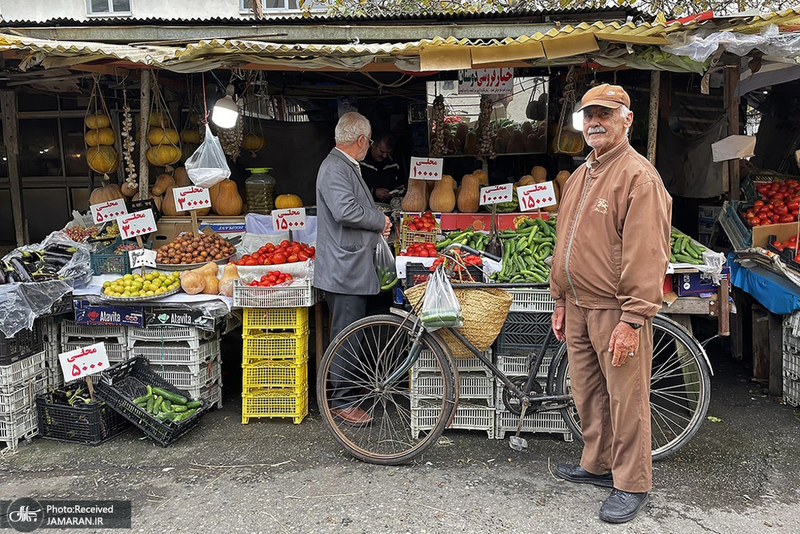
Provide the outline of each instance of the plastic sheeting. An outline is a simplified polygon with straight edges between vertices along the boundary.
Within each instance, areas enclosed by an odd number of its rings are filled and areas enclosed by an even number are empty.
[[[754,267],[746,268],[736,261],[737,255],[732,252],[728,257],[731,275],[731,284],[745,291],[771,312],[780,315],[790,314],[796,310],[800,310],[800,287],[786,279],[761,267]]]
[[[777,25],[770,24],[757,34],[744,34],[727,31],[713,32],[704,30],[691,33],[687,32],[673,33],[666,36],[671,44],[661,47],[663,51],[686,57],[696,62],[704,62],[712,56],[721,47],[726,51],[739,56],[746,56],[752,49],[757,49],[766,55],[786,58],[800,56],[800,34],[794,33],[781,33]]]

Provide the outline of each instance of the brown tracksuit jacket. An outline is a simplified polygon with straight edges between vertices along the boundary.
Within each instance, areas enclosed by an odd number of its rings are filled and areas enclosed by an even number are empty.
[[[581,307],[593,309],[622,309],[622,321],[640,324],[657,314],[662,302],[662,288],[670,253],[669,246],[672,201],[654,167],[631,147],[626,138],[621,144],[596,159],[593,152],[567,181],[560,201],[557,228],[557,239],[551,271],[551,295],[559,305],[564,305],[564,298]]]

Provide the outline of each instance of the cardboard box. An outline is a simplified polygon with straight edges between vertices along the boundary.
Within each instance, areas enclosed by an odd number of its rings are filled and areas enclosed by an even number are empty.
[[[142,307],[138,306],[127,307],[119,306],[96,306],[90,305],[89,301],[84,299],[74,299],[74,305],[75,323],[85,325],[98,325],[131,326],[143,328],[145,325],[145,315]]]
[[[764,226],[752,227],[752,246],[757,247],[766,248],[769,235],[775,235],[778,241],[783,241],[798,233],[798,222],[775,224]]]
[[[719,287],[714,284],[711,275],[700,272],[695,273],[673,274],[673,285],[675,293],[680,297],[689,296],[696,296],[705,293],[716,293]],[[722,270],[723,275],[730,281],[730,269],[726,265]]]
[[[698,209],[698,220],[705,221],[709,220],[713,223],[717,218],[722,209],[722,206],[716,206],[700,205]]]

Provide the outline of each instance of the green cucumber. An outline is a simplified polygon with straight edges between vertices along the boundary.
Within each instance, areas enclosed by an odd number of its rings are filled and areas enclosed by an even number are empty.
[[[153,413],[153,408],[155,403],[155,399],[156,398],[152,397],[148,400],[146,407],[147,414],[148,413]]]
[[[132,401],[137,404],[146,403],[151,397],[152,399],[152,394],[148,394],[137,398]]]
[[[190,409],[194,408],[198,408],[202,406],[202,401],[200,400],[193,400],[195,401],[191,401],[186,404],[186,407]]]
[[[189,401],[184,396],[177,394],[171,392],[162,388],[158,387],[152,387],[153,393],[161,396],[166,399],[170,400],[172,404],[184,405]]]

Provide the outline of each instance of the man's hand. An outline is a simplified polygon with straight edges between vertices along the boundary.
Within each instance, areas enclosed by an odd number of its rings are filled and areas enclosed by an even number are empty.
[[[639,333],[641,329],[634,329],[627,322],[620,321],[613,331],[609,343],[609,352],[613,355],[612,366],[621,366],[637,354],[639,343]]]
[[[388,216],[384,215],[385,217],[385,225],[382,233],[383,237],[388,239],[391,234],[392,224],[391,220]]]
[[[551,317],[551,324],[555,335],[557,340],[561,341],[565,341],[565,334],[564,330],[565,322],[565,307],[556,307]]]
[[[390,200],[391,198],[390,192],[388,189],[384,188],[379,188],[375,190],[375,197],[380,200]]]

